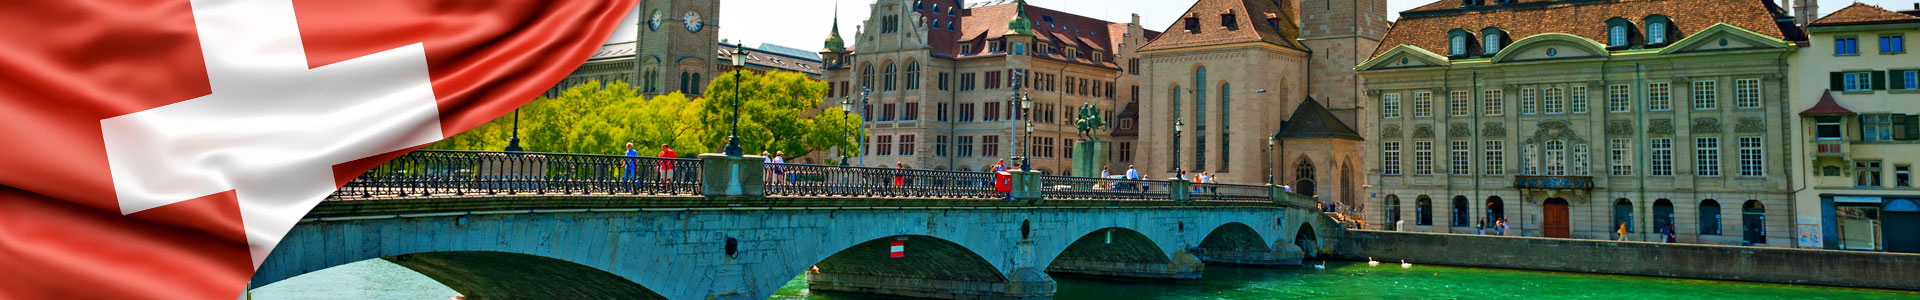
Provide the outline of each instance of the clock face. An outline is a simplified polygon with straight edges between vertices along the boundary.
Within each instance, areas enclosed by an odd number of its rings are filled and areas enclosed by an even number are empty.
[[[651,18],[648,23],[649,30],[657,31],[661,25],[664,18],[664,13],[656,9],[651,16]]]
[[[701,30],[703,26],[703,23],[701,23],[700,17],[697,13],[693,12],[687,12],[683,17],[683,21],[685,22],[687,30],[691,32],[697,32]]]

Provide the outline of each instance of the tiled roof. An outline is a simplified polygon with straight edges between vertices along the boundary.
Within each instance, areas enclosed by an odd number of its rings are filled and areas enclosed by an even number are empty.
[[[1119,40],[1110,28],[1115,24],[1101,20],[1048,9],[1028,4],[1025,11],[1032,24],[1036,43],[1053,43],[1060,46],[1077,47],[1084,53],[1100,53],[1105,57],[1099,65],[1106,67],[1119,67],[1111,61],[1115,54],[1112,45]],[[992,53],[988,51],[987,41],[998,40],[1007,32],[1009,23],[1017,14],[1019,3],[1011,1],[1001,1],[992,3],[983,3],[964,9],[958,14],[961,26],[957,32],[943,37],[944,29],[930,35],[930,44],[935,44],[935,53],[961,58],[1005,55],[1007,53]],[[1094,65],[1090,59],[1067,57],[1064,50],[1057,54],[1043,56],[1049,58]],[[962,41],[971,42],[970,55],[959,55],[958,44]]]
[[[1141,47],[1140,51],[1147,51],[1198,46],[1261,41],[1297,49],[1307,49],[1298,43],[1298,28],[1287,24],[1297,24],[1292,15],[1279,6],[1280,2],[1267,0],[1200,0],[1192,6],[1162,34]],[[1185,24],[1188,18],[1198,19],[1198,31],[1188,31]],[[1235,27],[1222,27],[1224,19],[1229,13],[1235,17]],[[1269,18],[1279,19],[1274,22],[1268,22]],[[1273,24],[1283,24],[1276,28]]]
[[[1833,97],[1830,89],[1822,92],[1822,96],[1814,106],[1801,112],[1800,115],[1854,115],[1857,113],[1838,104]]]
[[[1767,36],[1791,41],[1803,39],[1791,26],[1782,26],[1776,19],[1768,1],[1760,0],[1520,0],[1517,4],[1491,5],[1468,9],[1440,9],[1448,7],[1458,8],[1460,0],[1440,0],[1432,4],[1404,12],[1375,52],[1375,56],[1403,43],[1438,53],[1446,53],[1449,30],[1462,29],[1477,34],[1482,29],[1491,27],[1503,29],[1514,41],[1542,33],[1567,33],[1599,41],[1606,41],[1607,21],[1616,17],[1628,20],[1641,27],[1648,16],[1663,15],[1671,20],[1674,33],[1683,37],[1718,23],[1726,23]]]
[[[1914,22],[1920,22],[1920,17],[1891,11],[1875,6],[1863,3],[1855,3],[1851,5],[1812,22],[1809,26],[1832,26],[1856,24],[1871,23]]]
[[[1329,138],[1357,140],[1364,140],[1361,136],[1341,121],[1313,98],[1309,97],[1299,105],[1284,127],[1278,134],[1279,139],[1306,139]]]
[[[1406,13],[1428,12],[1450,10],[1468,8],[1463,6],[1463,1],[1457,0],[1444,0],[1425,5],[1409,10],[1402,12]],[[1511,4],[1487,4],[1480,7],[1493,7],[1503,5],[1529,4],[1543,2],[1549,2],[1553,0],[1518,0]],[[1493,1],[1482,1],[1491,3]]]
[[[778,69],[801,73],[819,75],[823,70],[822,61],[817,54],[808,53],[804,56],[795,55],[793,48],[763,43],[758,49],[749,50],[747,63],[771,69]],[[729,63],[733,56],[732,52],[736,49],[734,44],[720,43],[716,48],[716,54],[715,61],[723,63]]]

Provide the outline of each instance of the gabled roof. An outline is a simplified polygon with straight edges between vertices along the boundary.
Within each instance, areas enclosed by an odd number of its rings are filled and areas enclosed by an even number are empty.
[[[1857,113],[1838,104],[1832,96],[1831,90],[1826,90],[1818,102],[1812,107],[1801,112],[1800,115],[1856,115]]]
[[[1855,3],[1810,23],[1808,27],[1823,26],[1834,26],[1864,24],[1920,22],[1920,17],[1891,11],[1875,6],[1863,3]]]
[[[1287,9],[1280,6],[1281,1],[1263,0],[1200,0],[1193,5],[1159,36],[1141,47],[1139,51],[1147,51],[1210,45],[1251,42],[1264,42],[1300,50],[1308,49],[1297,41],[1299,29],[1294,15]],[[1197,18],[1199,23],[1197,32],[1186,31],[1185,24],[1187,18]],[[1235,16],[1235,26],[1230,28],[1221,26],[1227,13]],[[1270,18],[1278,21],[1267,22]]]
[[[1352,129],[1341,121],[1313,98],[1309,97],[1298,106],[1286,125],[1278,134],[1278,139],[1318,139],[1323,138],[1346,139],[1360,141],[1364,139]]]
[[[1435,52],[1446,53],[1450,30],[1461,29],[1476,34],[1486,28],[1498,28],[1506,31],[1509,37],[1516,40],[1538,34],[1555,32],[1571,34],[1598,41],[1607,41],[1607,20],[1621,18],[1634,23],[1638,30],[1644,30],[1646,17],[1657,15],[1666,16],[1674,25],[1670,29],[1679,36],[1678,40],[1717,23],[1725,23],[1778,39],[1792,41],[1805,39],[1779,24],[1766,0],[1519,0],[1514,4],[1491,4],[1470,8],[1461,7],[1462,0],[1439,0],[1432,4],[1404,12],[1374,53],[1375,57],[1400,44],[1411,45]]]
[[[1066,51],[1038,56],[1053,59],[1114,68],[1119,66],[1112,61],[1117,51],[1109,46],[1118,42],[1124,30],[1115,33],[1110,29],[1115,23],[1049,9],[1019,2],[1002,0],[998,2],[972,4],[958,13],[960,28],[955,33],[947,33],[943,30],[934,31],[929,37],[935,48],[935,53],[957,58],[1007,55],[1007,53],[990,53],[987,41],[998,40],[1010,31],[1010,24],[1023,7],[1031,25],[1035,42],[1078,48],[1084,53],[1101,53],[1104,58],[1100,64],[1094,64],[1091,59],[1065,56]],[[962,41],[971,42],[972,51],[961,51],[957,45]],[[964,52],[973,53],[969,55],[957,55]]]

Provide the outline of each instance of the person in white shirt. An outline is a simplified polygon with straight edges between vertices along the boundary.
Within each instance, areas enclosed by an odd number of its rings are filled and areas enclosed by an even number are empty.
[[[778,151],[772,159],[772,163],[777,164],[773,169],[775,181],[784,183],[789,179],[786,177],[784,155],[784,151]]]

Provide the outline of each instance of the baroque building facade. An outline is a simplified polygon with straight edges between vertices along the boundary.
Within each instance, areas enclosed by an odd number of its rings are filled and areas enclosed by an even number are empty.
[[[1360,176],[1362,144],[1353,124],[1362,124],[1358,96],[1362,80],[1352,68],[1376,46],[1387,30],[1385,1],[1198,0],[1158,37],[1140,48],[1144,71],[1142,88],[1148,99],[1141,113],[1140,134],[1148,153],[1141,165],[1156,178],[1173,178],[1181,171],[1212,174],[1215,182],[1248,184],[1269,182],[1291,186],[1295,192],[1337,203],[1357,203],[1365,178]]]
[[[1133,49],[1159,33],[1143,29],[1137,22],[1114,23],[1030,5],[1023,1],[982,2],[964,6],[957,0],[879,0],[871,2],[871,13],[848,39],[841,36],[836,23],[822,50],[825,80],[832,88],[821,109],[838,109],[846,101],[865,119],[866,139],[856,165],[971,171],[985,170],[1000,160],[1022,155],[1031,157],[1034,170],[1056,175],[1071,173],[1075,142],[1082,140],[1074,123],[1078,108],[1090,104],[1099,108],[1110,127],[1094,133],[1110,143],[1107,165],[1118,176],[1131,162],[1134,139],[1123,134],[1116,140],[1114,132],[1132,126],[1129,120],[1117,119],[1117,112],[1139,98],[1130,88],[1138,82],[1137,66],[1127,63],[1137,56]],[[1014,96],[1016,86],[1033,104],[1024,114]],[[1031,120],[1032,132],[1025,130]]]
[[[1405,12],[1370,59],[1357,67],[1367,80],[1367,146],[1369,192],[1366,219],[1369,226],[1403,231],[1477,233],[1476,227],[1503,219],[1512,225],[1507,235],[1646,241],[1665,241],[1662,228],[1670,228],[1677,242],[1788,247],[1794,245],[1790,175],[1798,170],[1788,159],[1792,133],[1788,61],[1805,37],[1777,4],[1758,0],[1619,0],[1603,1],[1440,1]]]
[[[1920,3],[1908,11],[1896,12],[1866,4],[1857,3],[1817,20],[1807,27],[1810,45],[1795,55],[1792,96],[1793,106],[1799,112],[1792,133],[1796,220],[1803,248],[1920,253],[1920,191],[1913,183],[1913,166],[1920,161],[1920,107],[1912,104],[1920,98],[1920,54],[1912,53],[1910,38],[1920,37]]]

